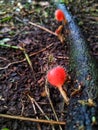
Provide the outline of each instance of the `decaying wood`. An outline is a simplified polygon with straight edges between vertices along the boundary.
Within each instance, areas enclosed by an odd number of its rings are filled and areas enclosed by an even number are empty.
[[[75,89],[75,90],[70,98],[70,103],[68,107],[67,119],[67,123],[65,127],[66,130],[93,130],[93,125],[95,125],[97,121],[96,118],[97,103],[98,93],[98,68],[97,68],[95,60],[93,56],[91,56],[90,51],[88,45],[79,28],[75,22],[74,21],[71,14],[69,12],[64,4],[62,3],[63,4],[58,4],[57,7],[61,9],[63,11],[68,22],[69,36],[70,44],[69,42],[70,54],[70,69],[71,75],[73,82],[73,89]],[[76,91],[79,90],[80,92]],[[97,127],[96,129],[98,129]]]

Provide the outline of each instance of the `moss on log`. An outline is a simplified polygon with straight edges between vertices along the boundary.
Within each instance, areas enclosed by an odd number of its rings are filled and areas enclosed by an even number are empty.
[[[78,88],[80,87],[81,92],[80,93],[70,97],[70,104],[68,107],[67,120],[67,124],[65,128],[67,130],[92,130],[95,128],[93,127],[96,123],[97,118],[96,115],[97,106],[98,90],[98,68],[97,68],[95,60],[93,56],[91,56],[90,51],[88,45],[79,28],[74,20],[72,16],[69,12],[66,7],[62,2],[61,4],[57,4],[57,7],[63,11],[68,22],[68,27],[70,31],[69,35],[70,45],[69,43],[70,51],[70,68],[71,76],[73,80],[73,88],[77,89]],[[96,130],[98,129],[97,127]],[[94,103],[95,101],[95,105]]]

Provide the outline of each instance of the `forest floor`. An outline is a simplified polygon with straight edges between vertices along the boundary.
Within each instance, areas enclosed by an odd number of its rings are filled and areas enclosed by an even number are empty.
[[[28,4],[21,5],[17,3],[13,5],[9,4],[4,4],[0,5],[1,10],[0,13],[0,44],[4,43],[10,45],[10,47],[5,47],[2,45],[0,45],[0,114],[7,114],[15,116],[19,116],[28,117],[36,119],[42,119],[47,120],[47,116],[49,120],[56,120],[55,115],[51,106],[51,101],[55,111],[58,117],[58,120],[62,122],[66,122],[66,115],[67,107],[62,98],[58,90],[47,83],[46,78],[47,71],[51,68],[57,65],[61,65],[68,70],[69,68],[69,49],[68,45],[67,34],[66,33],[66,38],[63,44],[61,42],[58,37],[36,26],[31,25],[29,22],[30,21],[35,24],[47,28],[53,32],[56,30],[61,23],[57,22],[54,17],[55,7],[48,2],[44,2],[44,3],[32,5]],[[98,16],[93,16],[84,10],[80,12],[76,12],[72,9],[70,4],[69,9],[71,10],[74,17],[77,21],[90,47],[91,53],[98,62]],[[7,118],[0,118],[0,129],[4,128],[8,128],[10,130],[48,130],[59,129],[59,125],[54,125],[42,123],[38,123],[27,121],[16,120]],[[29,56],[32,65],[30,66],[25,56],[24,51],[19,48],[25,48],[26,55]],[[98,4],[93,3],[95,10],[96,8],[96,4],[98,8]],[[47,95],[46,90],[48,90],[48,94],[50,95],[50,99]],[[92,10],[92,14],[95,12]],[[43,112],[40,110],[42,108]],[[63,130],[63,124],[62,127]],[[16,45],[16,50],[15,48]]]

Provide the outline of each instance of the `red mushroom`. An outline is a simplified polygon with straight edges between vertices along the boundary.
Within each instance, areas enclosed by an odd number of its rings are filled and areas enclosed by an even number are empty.
[[[67,79],[68,74],[67,74],[66,70],[62,67],[60,66],[58,66],[54,68],[49,71],[47,75],[47,79],[50,84],[58,88],[63,97],[64,98],[67,105],[69,104],[69,98],[68,98],[66,93],[63,89],[62,87],[64,83]]]
[[[62,10],[58,9],[55,11],[55,16],[56,20],[62,22],[60,21],[64,22],[65,25],[67,23],[67,21],[64,14]]]

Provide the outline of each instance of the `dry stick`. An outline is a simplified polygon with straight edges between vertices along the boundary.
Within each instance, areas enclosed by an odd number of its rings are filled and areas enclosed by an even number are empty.
[[[7,118],[20,120],[29,121],[43,123],[45,123],[59,125],[60,124],[61,125],[65,125],[65,122],[56,121],[52,120],[48,120],[38,119],[31,118],[19,116],[13,116],[5,114],[0,114],[0,117]]]
[[[36,24],[31,22],[28,23],[30,24],[43,30],[47,32],[56,36],[57,36],[57,34],[46,28]]]
[[[44,48],[40,50],[29,55],[29,57],[36,55],[44,51],[49,48],[54,44],[52,42],[51,44]],[[1,68],[0,66],[0,70],[6,69],[10,66],[14,64],[22,63],[22,62],[26,61],[26,58],[22,59],[24,60],[18,61],[17,61],[10,63],[6,66]]]
[[[54,43],[52,43],[50,44],[44,48],[38,51],[31,54],[30,53],[30,57],[38,54],[45,51],[46,50],[52,46],[53,46]]]
[[[35,104],[41,112],[45,117],[48,121],[49,120],[48,116],[47,116],[38,104],[35,100],[34,98],[29,95],[27,95],[31,101],[32,102],[36,103]]]
[[[47,79],[45,85],[45,90],[47,94],[47,96],[51,106],[53,112],[57,121],[59,121],[59,119],[58,118],[55,110],[52,102],[50,97],[49,90],[47,86]],[[62,128],[59,124],[59,129],[62,130]]]
[[[36,108],[34,102],[32,102],[32,104],[34,111],[35,116],[37,113]],[[41,130],[41,127],[39,123],[37,125],[38,130]],[[39,119],[37,115],[36,118],[37,119]]]
[[[29,95],[27,95],[33,104],[34,102],[35,104],[41,112],[45,117],[47,120],[50,120],[46,114],[44,112],[39,105],[35,100],[34,98]],[[52,124],[52,130],[55,130],[54,126]]]

